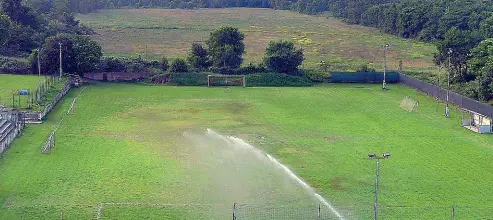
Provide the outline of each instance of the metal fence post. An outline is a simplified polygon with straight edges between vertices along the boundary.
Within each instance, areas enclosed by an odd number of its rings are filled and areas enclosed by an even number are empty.
[[[234,203],[233,208],[233,218],[231,219],[236,220],[236,203]]]
[[[318,208],[318,212],[317,219],[320,220],[321,218],[321,207],[319,203]]]
[[[455,218],[455,206],[452,206],[452,214],[451,219],[454,220]]]

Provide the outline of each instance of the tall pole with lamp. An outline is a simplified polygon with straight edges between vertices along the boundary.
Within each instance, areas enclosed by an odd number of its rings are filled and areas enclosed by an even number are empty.
[[[450,82],[450,78],[451,64],[451,60],[452,50],[450,47],[448,50],[448,68],[447,81],[447,85],[446,102],[447,100],[445,111],[445,116],[448,117],[449,117],[450,113],[449,104],[449,98]]]
[[[390,153],[386,153],[381,156],[377,156],[376,154],[372,153],[371,153],[367,156],[371,159],[376,159],[376,178],[375,193],[374,212],[374,220],[377,220],[378,214],[378,192],[379,188],[380,164],[380,159],[386,159],[390,157]]]
[[[385,90],[387,89],[386,84],[386,79],[387,63],[387,49],[389,48],[389,44],[385,44],[384,47],[384,67],[383,78],[382,89]]]

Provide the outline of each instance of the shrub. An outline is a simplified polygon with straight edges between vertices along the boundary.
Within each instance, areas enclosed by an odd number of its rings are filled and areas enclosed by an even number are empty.
[[[178,58],[172,64],[170,68],[170,72],[176,72],[174,73],[181,72],[188,72],[188,67],[184,59]]]
[[[246,76],[246,85],[251,87],[258,86],[289,86],[293,87],[304,86],[311,86],[315,84],[309,79],[303,76],[293,76],[285,74],[279,73],[261,73],[259,74],[252,74]]]
[[[24,61],[10,58],[6,57],[0,57],[0,73],[4,73],[21,74],[29,74],[30,72],[31,67],[28,61]]]

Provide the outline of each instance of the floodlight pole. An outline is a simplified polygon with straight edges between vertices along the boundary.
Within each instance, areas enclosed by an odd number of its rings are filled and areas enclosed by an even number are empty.
[[[389,46],[389,44],[385,44],[384,47],[384,67],[383,78],[382,89],[384,90],[388,89],[386,87],[386,76],[387,60],[387,50]]]
[[[377,156],[374,154],[370,154],[368,155],[370,159],[376,159],[376,175],[375,194],[374,213],[374,220],[377,220],[378,216],[378,199],[379,185],[380,167],[380,159],[385,159],[391,156],[389,155],[391,154],[387,153],[381,156]]]
[[[59,66],[59,82],[62,78],[62,71],[63,73],[62,64],[62,44],[63,43],[59,42],[59,63],[60,61]]]
[[[377,220],[378,212],[378,198],[379,180],[379,175],[380,165],[379,158],[377,158],[376,167],[376,177],[375,194],[374,212],[374,220]]]
[[[445,116],[448,117],[449,117],[449,111],[450,113],[449,104],[449,98],[450,82],[450,78],[451,64],[451,60],[452,50],[450,47],[448,50],[448,65],[449,67],[447,73],[447,89],[446,98],[447,104],[446,102]]]

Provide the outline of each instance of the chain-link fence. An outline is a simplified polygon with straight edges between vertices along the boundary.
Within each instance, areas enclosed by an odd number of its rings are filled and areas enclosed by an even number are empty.
[[[444,101],[448,101],[453,104],[462,108],[479,113],[486,116],[493,117],[493,106],[479,102],[475,100],[451,91],[449,91],[447,96],[447,90],[440,87],[423,81],[400,73],[399,78],[400,82],[410,87],[414,88],[438,99]]]
[[[374,210],[373,205],[353,207],[335,206],[336,213],[331,209],[323,205],[305,206],[298,206],[290,204],[266,205],[258,204],[188,204],[144,203],[102,203],[97,205],[79,204],[56,206],[19,206],[12,204],[0,208],[0,215],[5,219],[167,219],[222,220],[226,219],[241,220],[367,220],[374,219]],[[444,206],[379,206],[377,218],[382,220],[405,219],[450,219],[454,220],[471,219],[493,219],[493,207]]]
[[[374,219],[375,211],[373,206],[359,207],[335,207],[335,210],[323,205],[317,206],[286,206],[284,205],[276,206],[244,205],[235,205],[233,219],[240,220],[254,219],[256,220],[295,219],[309,219],[320,220],[343,219],[347,220],[366,219]],[[378,208],[377,219],[468,219],[493,219],[493,207],[489,208],[483,208],[460,206],[424,206],[417,207],[395,206],[384,206]]]

